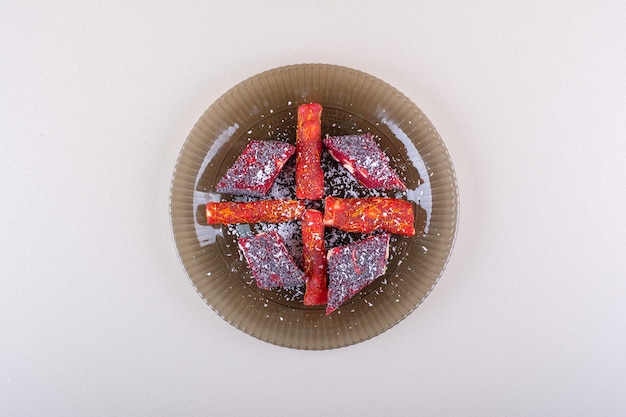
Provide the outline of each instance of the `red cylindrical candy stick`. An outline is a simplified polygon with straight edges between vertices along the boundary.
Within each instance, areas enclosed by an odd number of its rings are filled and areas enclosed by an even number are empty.
[[[326,226],[331,226],[345,231],[352,232],[370,233],[376,230],[381,230],[397,234],[409,236],[415,235],[415,220],[413,206],[410,201],[400,199],[381,197],[357,198],[344,198],[326,197],[325,204],[324,222]]]
[[[269,223],[278,223],[301,219],[305,210],[305,206],[303,202],[296,200],[260,200],[248,202],[207,202],[206,209],[207,224],[229,224],[252,223],[264,222]]]
[[[300,199],[318,200],[324,198],[324,175],[321,165],[322,142],[321,137],[321,122],[322,106],[316,102],[299,106],[298,113],[296,140],[296,197]]]
[[[327,283],[327,264],[324,237],[324,228],[323,215],[319,210],[307,209],[304,213],[302,223],[303,267],[305,273],[306,287],[304,298],[304,305],[323,305],[327,303],[328,292]]]

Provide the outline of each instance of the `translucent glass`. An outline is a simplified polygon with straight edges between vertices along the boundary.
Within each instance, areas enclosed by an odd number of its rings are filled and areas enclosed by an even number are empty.
[[[180,153],[172,179],[170,198],[170,211],[173,234],[180,259],[195,289],[214,311],[238,329],[267,342],[297,349],[326,349],[342,347],[370,339],[395,325],[413,311],[431,291],[442,274],[451,253],[457,228],[458,195],[454,169],[446,148],[435,128],[419,108],[400,92],[383,81],[360,71],[344,67],[321,64],[303,64],[277,68],[254,76],[233,87],[208,108],[192,129]],[[208,201],[220,201],[232,197],[216,193],[214,186],[251,139],[295,141],[297,106],[310,102],[318,102],[323,105],[322,134],[334,135],[369,132],[375,136],[396,170],[406,182],[408,191],[390,195],[414,201],[422,233],[412,237],[393,236],[387,272],[329,316],[325,315],[324,306],[307,307],[302,304],[302,294],[283,290],[265,291],[257,287],[236,244],[236,237],[261,231],[261,225],[219,226],[206,225],[203,206]],[[336,176],[345,175],[338,166],[326,177],[328,192],[337,196],[370,195],[368,191],[333,181]],[[285,224],[282,231],[297,230],[297,224]]]

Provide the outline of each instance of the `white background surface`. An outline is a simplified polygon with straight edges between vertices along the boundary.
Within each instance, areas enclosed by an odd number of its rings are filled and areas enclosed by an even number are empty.
[[[626,3],[617,1],[507,2],[398,1],[218,2],[68,2],[0,2],[0,414],[7,416],[327,416],[617,416],[626,414],[626,265],[624,163],[626,152]],[[309,62],[340,64],[368,72],[401,90],[427,114],[443,138],[456,165],[461,197],[461,218],[458,238],[450,263],[435,290],[411,316],[384,334],[355,346],[324,352],[293,351],[259,341],[230,326],[205,305],[188,281],[175,252],[168,219],[169,182],[179,150],[196,120],[213,101],[235,84],[259,72],[282,65]]]

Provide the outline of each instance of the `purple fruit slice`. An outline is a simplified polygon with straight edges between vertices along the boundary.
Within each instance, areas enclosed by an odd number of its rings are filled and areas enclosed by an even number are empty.
[[[249,143],[241,154],[216,185],[216,191],[222,193],[260,197],[266,195],[278,175],[287,161],[295,151],[295,146],[285,142],[275,141],[264,141],[254,140]]]
[[[389,253],[389,245],[390,235],[386,233],[371,236],[360,241],[345,246],[337,247],[329,250],[327,255],[329,280],[328,287],[328,300],[325,314],[330,314],[352,297],[383,274],[386,270]]]
[[[250,268],[259,288],[267,290],[281,287],[286,288],[290,288],[300,286],[305,284],[305,274],[297,265],[289,253],[281,236],[275,231],[270,231],[251,236],[238,239],[238,244]]]
[[[396,173],[390,166],[389,159],[385,153],[381,150],[370,133],[359,135],[351,135],[328,137],[323,141],[331,156],[335,159],[349,171],[364,187],[374,189],[399,190],[406,190],[406,186]]]

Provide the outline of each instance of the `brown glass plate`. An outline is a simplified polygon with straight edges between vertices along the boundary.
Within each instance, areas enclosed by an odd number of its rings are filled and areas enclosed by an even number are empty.
[[[259,339],[281,346],[302,349],[330,349],[354,344],[376,336],[398,323],[416,308],[432,290],[442,273],[451,253],[457,228],[458,197],[455,173],[446,148],[434,127],[418,107],[399,91],[379,79],[357,70],[339,66],[320,64],[303,64],[277,68],[256,75],[233,87],[206,110],[188,136],[179,155],[171,184],[170,211],[173,234],[180,259],[194,287],[212,309],[235,327]],[[231,200],[236,197],[216,193],[214,186],[251,139],[295,141],[297,106],[316,101],[323,105],[322,136],[369,132],[376,138],[407,186],[407,192],[385,193],[363,189],[337,163],[324,154],[326,194],[341,197],[388,195],[413,201],[416,209],[416,224],[421,233],[412,237],[392,236],[388,269],[386,273],[330,315],[325,315],[324,306],[309,307],[302,305],[302,292],[285,290],[267,291],[258,288],[236,244],[237,237],[272,229],[284,236],[295,259],[299,262],[299,223],[222,226],[205,225],[204,206],[207,201]],[[287,164],[270,192],[270,198],[294,198],[293,179],[293,164]],[[327,248],[357,240],[365,236],[343,233],[327,227]],[[323,209],[320,202],[310,202],[311,206]]]

